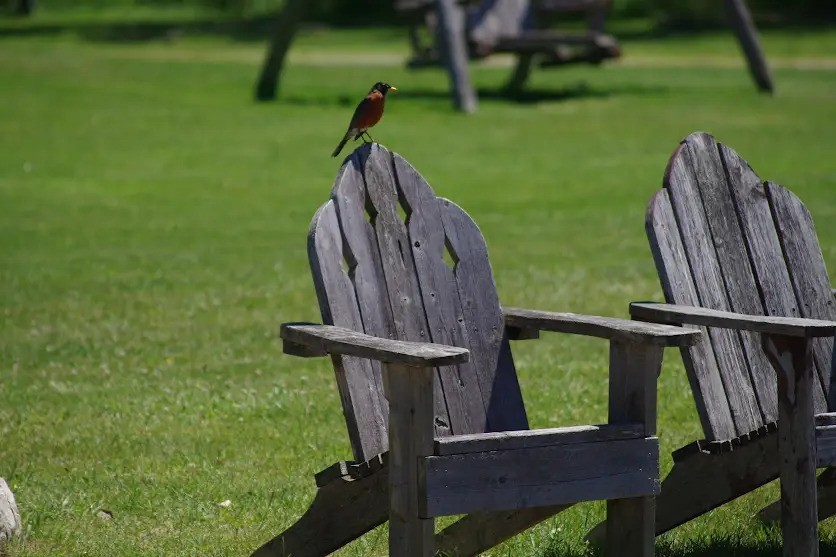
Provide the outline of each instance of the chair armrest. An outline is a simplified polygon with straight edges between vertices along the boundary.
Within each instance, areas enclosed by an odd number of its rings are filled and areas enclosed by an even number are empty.
[[[305,357],[324,356],[330,354],[346,355],[417,367],[434,367],[458,364],[469,361],[469,353],[467,349],[439,344],[403,341],[376,337],[337,326],[306,323],[285,323],[281,325],[280,335],[284,342],[284,353]]]
[[[505,326],[521,330],[542,330],[591,336],[613,340],[619,340],[664,346],[689,346],[698,341],[700,334],[698,330],[616,318],[592,316],[570,313],[561,313],[515,308],[503,307]]]
[[[800,337],[824,337],[833,336],[836,331],[836,322],[813,319],[788,317],[748,315],[699,307],[657,303],[630,303],[630,311],[632,318],[662,323],[686,324],[718,327],[777,335]]]

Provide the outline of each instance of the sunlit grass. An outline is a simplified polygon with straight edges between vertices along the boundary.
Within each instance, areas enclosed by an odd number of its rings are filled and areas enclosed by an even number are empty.
[[[357,101],[378,78],[399,86],[373,136],[414,163],[440,194],[453,199],[473,214],[487,239],[502,300],[509,305],[625,316],[628,301],[661,296],[643,230],[644,208],[676,143],[691,130],[704,129],[736,148],[762,175],[791,187],[812,210],[827,264],[836,269],[836,72],[776,69],[777,96],[758,96],[742,68],[612,67],[535,72],[528,95],[518,103],[491,96],[507,76],[507,68],[478,67],[473,76],[483,93],[480,113],[469,117],[452,112],[441,71],[408,72],[399,65],[297,63],[287,68],[281,102],[259,106],[249,101],[260,46],[202,38],[146,45],[87,42],[66,38],[9,38],[0,43],[0,473],[16,493],[27,532],[13,555],[244,555],[295,520],[313,495],[312,473],[350,454],[330,364],[283,356],[274,333],[282,320],[319,320],[304,244],[309,218],[327,196],[339,163],[329,157]],[[600,341],[551,335],[514,347],[531,422],[536,426],[602,421],[606,413],[606,345]],[[662,555],[777,555],[778,534],[751,517],[778,492],[774,484],[678,529],[657,542]],[[603,517],[601,504],[583,504],[494,551],[495,555],[576,556],[587,550],[582,536]],[[671,450],[701,435],[679,355],[669,352],[660,383],[660,430],[666,471]],[[369,50],[404,49],[404,41],[373,34],[381,49],[363,42],[363,32],[306,34],[297,54],[341,51],[341,44]],[[698,54],[736,58],[736,46],[721,36],[708,46],[699,38],[657,44],[669,58]],[[377,531],[344,551],[344,556],[385,554],[385,531]],[[815,42],[803,42],[797,57],[821,57]],[[836,530],[826,521],[821,530],[832,551]],[[788,45],[793,38],[767,34],[766,45]],[[114,514],[109,522],[97,516],[103,508]]]

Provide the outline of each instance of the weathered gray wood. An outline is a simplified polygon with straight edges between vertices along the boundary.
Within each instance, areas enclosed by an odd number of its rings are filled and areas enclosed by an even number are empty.
[[[464,112],[471,113],[477,110],[478,104],[474,88],[470,82],[465,34],[465,15],[462,8],[457,5],[454,0],[436,0],[438,19],[439,44],[441,48],[441,55],[450,80],[451,90],[456,108]]]
[[[755,25],[743,0],[724,0],[725,11],[746,58],[750,71],[757,86],[760,91],[772,93],[774,89],[771,73],[758,37]]]
[[[462,306],[462,315],[468,331],[472,361],[479,371],[480,391],[486,408],[488,431],[528,430],[527,418],[508,339],[504,333],[505,327],[496,287],[488,256],[486,243],[478,227],[466,212],[449,200],[441,199],[442,207],[442,221],[448,247],[456,262],[455,277]]]
[[[801,337],[832,337],[836,332],[836,322],[804,318],[749,315],[694,306],[637,302],[630,304],[631,315],[638,319],[644,319],[662,323],[680,323],[754,331],[767,334]]]
[[[776,228],[763,183],[747,163],[731,149],[719,144],[719,151],[728,177],[730,194],[734,202],[744,235],[745,244],[747,248],[765,313],[769,315],[788,317],[801,317]],[[756,361],[752,366],[753,376],[758,375],[762,381],[771,385],[771,389],[776,393],[776,378],[769,365]],[[777,399],[766,397],[761,393],[760,405],[766,421],[777,421]],[[824,385],[814,391],[817,411],[825,411]],[[741,313],[753,313],[748,310]]]
[[[324,557],[386,521],[388,517],[387,495],[388,491],[388,468],[383,468],[373,474],[359,479],[336,479],[319,488],[308,510],[289,528],[256,550],[251,557]]]
[[[644,436],[644,424],[627,422],[623,423],[582,426],[573,426],[525,431],[499,432],[436,438],[435,443],[434,455],[440,456],[499,450],[506,450],[615,440],[632,439]]]
[[[713,454],[695,449],[693,443],[673,452],[674,466],[662,482],[660,495],[656,497],[655,536],[660,535],[721,505],[737,498],[773,480],[778,477],[778,454],[777,429],[735,450]],[[606,522],[602,522],[587,534],[586,538],[597,543],[605,539]]]
[[[387,302],[383,286],[385,282],[374,229],[368,219],[363,168],[370,149],[364,146],[350,155],[340,170],[331,192],[342,240],[343,260],[347,269],[347,278],[353,288],[359,319],[362,324],[362,331],[369,335],[382,338],[397,339],[390,306]],[[359,456],[355,454],[355,460],[365,461],[388,449],[388,438],[387,427],[388,405],[383,392],[383,383],[380,363],[376,361],[342,359],[342,364],[346,382],[356,391],[365,391],[368,402],[360,411],[357,418],[360,429],[376,436],[374,445],[378,450],[374,454],[367,451]],[[353,369],[360,365],[364,366],[364,373],[359,373]]]
[[[434,343],[471,346],[454,273],[442,257],[447,249],[441,214],[441,204],[433,191],[420,174],[400,156],[392,155],[401,203],[409,213],[407,221],[409,245],[414,262],[428,327],[429,337]],[[486,409],[484,404],[478,377],[479,372],[474,362],[467,362],[452,368],[438,370],[454,435],[485,432],[487,427]]]
[[[673,468],[662,482],[662,493],[657,499],[656,535],[663,533],[708,511],[734,499],[778,477],[778,453],[777,432],[773,432],[739,448],[738,450],[716,454],[693,452],[675,460]]]
[[[655,495],[658,491],[658,439],[646,438],[509,450],[427,457],[421,464],[423,485],[426,492],[422,508],[422,516],[436,516],[488,510],[505,510],[610,498],[622,498]]]
[[[828,425],[826,426],[818,426],[815,428],[816,456],[816,467],[827,467],[836,465],[836,425]]]
[[[698,304],[690,304],[723,311],[731,311],[716,250],[699,190],[700,184],[710,179],[700,173],[702,169],[694,159],[695,155],[688,141],[689,137],[672,157],[664,180],[665,186],[669,193],[683,245],[690,267],[699,300]],[[734,421],[737,436],[755,429],[764,423],[750,377],[749,366],[742,348],[738,333],[727,329],[709,328],[708,332]],[[667,302],[689,304],[675,299]]]
[[[348,329],[328,325],[283,323],[281,327],[281,337],[291,343],[308,347],[315,355],[322,356],[329,354],[347,355],[379,360],[383,362],[393,362],[415,367],[429,367],[454,364],[468,361],[469,353],[467,349],[437,344],[393,340],[374,337]]]
[[[801,316],[809,318],[836,321],[836,302],[833,298],[827,272],[810,213],[801,201],[787,189],[768,181],[765,186],[775,220],[776,226],[798,302]],[[830,374],[834,361],[834,342],[832,338],[812,341],[813,356],[821,383],[825,386],[830,386]],[[822,411],[822,407],[817,407],[817,411]]]
[[[422,518],[422,494],[419,482],[419,461],[433,452],[433,368],[422,368],[417,372],[407,370],[400,364],[388,364],[383,365],[384,380],[389,401],[389,531],[389,555],[402,555],[406,557],[432,557],[434,553],[434,522],[432,518]]]
[[[816,414],[814,418],[815,424],[817,427],[822,426],[836,426],[836,412],[830,412],[828,413],[824,413]]]
[[[662,346],[690,346],[699,340],[700,334],[695,330],[607,317],[592,316],[572,313],[563,313],[507,307],[503,307],[504,318],[507,326],[528,329],[535,328],[540,330],[569,333],[630,342],[642,342]]]
[[[356,297],[356,291],[350,277],[342,270],[341,262],[351,254],[344,254],[342,236],[334,202],[329,200],[313,217],[308,236],[308,255],[323,322],[360,332],[365,330]],[[382,380],[378,370],[369,359],[348,356],[332,358],[336,379],[355,460],[364,461],[388,449],[385,399],[382,395]]]
[[[668,302],[695,306],[700,304],[682,242],[680,233],[670,201],[668,191],[663,189],[654,196],[648,208],[646,219],[646,230],[657,270],[665,297]],[[736,436],[736,430],[712,346],[705,328],[700,328],[703,340],[688,348],[681,351],[702,427],[707,439],[727,439]]]
[[[764,306],[757,286],[757,282],[735,201],[730,192],[738,185],[731,182],[717,143],[712,136],[706,133],[690,134],[685,141],[697,182],[699,192],[724,285],[730,311],[751,315],[765,315]],[[738,336],[750,373],[751,384],[755,392],[759,409],[764,422],[773,421],[777,418],[776,384],[773,374],[759,372],[770,367],[760,345],[760,337],[750,331],[738,329]]]
[[[643,435],[654,436],[656,429],[657,378],[661,370],[663,347],[613,340],[610,344],[609,375],[609,424],[640,422],[643,426]],[[609,554],[638,557],[651,557],[654,553],[655,500],[645,494],[641,497],[613,499],[607,500],[607,517],[606,544]]]
[[[367,209],[372,215],[385,283],[378,286],[384,294],[381,303],[388,302],[391,308],[396,337],[403,340],[426,341],[430,338],[414,261],[409,248],[408,230],[399,213],[401,207],[390,153],[375,143],[370,147],[364,170],[367,198]],[[452,421],[440,378],[436,377],[434,403],[436,434],[443,435],[452,433]]]
[[[779,428],[778,433],[779,457],[779,469],[781,481],[781,522],[785,557],[818,556],[816,481],[815,471],[816,459],[814,415],[812,394],[814,374],[811,345],[807,339],[787,336],[763,335],[763,346],[778,375]]]
[[[388,452],[377,456],[365,462],[340,461],[335,463],[319,472],[314,475],[316,486],[321,487],[338,479],[354,480],[366,477],[378,471],[388,464]]]
[[[436,536],[436,545],[437,553],[446,557],[474,557],[567,508],[572,504],[567,504],[508,511],[478,512],[467,515],[446,528]]]
[[[836,514],[836,468],[831,467],[824,470],[817,478],[818,521],[821,521]],[[780,522],[781,516],[781,501],[780,499],[765,507],[758,514],[758,518],[765,523],[771,523]]]

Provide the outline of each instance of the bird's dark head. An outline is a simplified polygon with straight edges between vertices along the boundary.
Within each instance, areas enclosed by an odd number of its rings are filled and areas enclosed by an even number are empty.
[[[385,96],[390,90],[397,91],[397,88],[388,84],[384,82],[376,82],[372,88],[371,92],[377,91]]]

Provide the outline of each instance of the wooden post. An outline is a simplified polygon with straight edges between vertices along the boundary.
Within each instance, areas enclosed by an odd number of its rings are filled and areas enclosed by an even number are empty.
[[[646,436],[656,435],[656,418],[657,378],[661,368],[663,348],[659,346],[612,340],[610,346],[609,423],[640,422],[644,424]],[[640,497],[636,498],[609,500],[607,506],[606,552],[608,556],[631,557],[652,557],[654,553],[655,525],[655,497]]]
[[[434,519],[419,518],[419,486],[418,461],[420,457],[431,455],[433,451],[434,422],[433,417],[433,368],[419,368],[390,363],[383,366],[385,385],[389,402],[389,485],[390,492],[389,537],[389,553],[394,556],[413,557],[433,557]]]
[[[456,0],[436,0],[438,16],[438,43],[441,48],[441,56],[449,76],[455,105],[457,109],[469,113],[475,112],[478,107],[477,98],[469,77],[468,66],[468,59],[465,32],[465,15],[462,8],[456,4]]]
[[[738,39],[747,61],[751,73],[759,90],[763,92],[773,93],[774,89],[771,73],[763,52],[754,23],[744,0],[724,0],[724,6],[731,25]]]
[[[307,0],[287,0],[277,19],[276,25],[255,89],[255,99],[261,101],[274,100],[277,95],[278,87],[284,60],[288,50],[294,38],[300,22],[306,11],[314,2]]]
[[[816,464],[814,408],[813,399],[814,374],[811,341],[806,338],[762,334],[763,348],[777,374],[779,419],[778,426],[779,465],[781,487],[781,524],[783,535],[783,557],[817,557],[819,553],[817,527]]]

